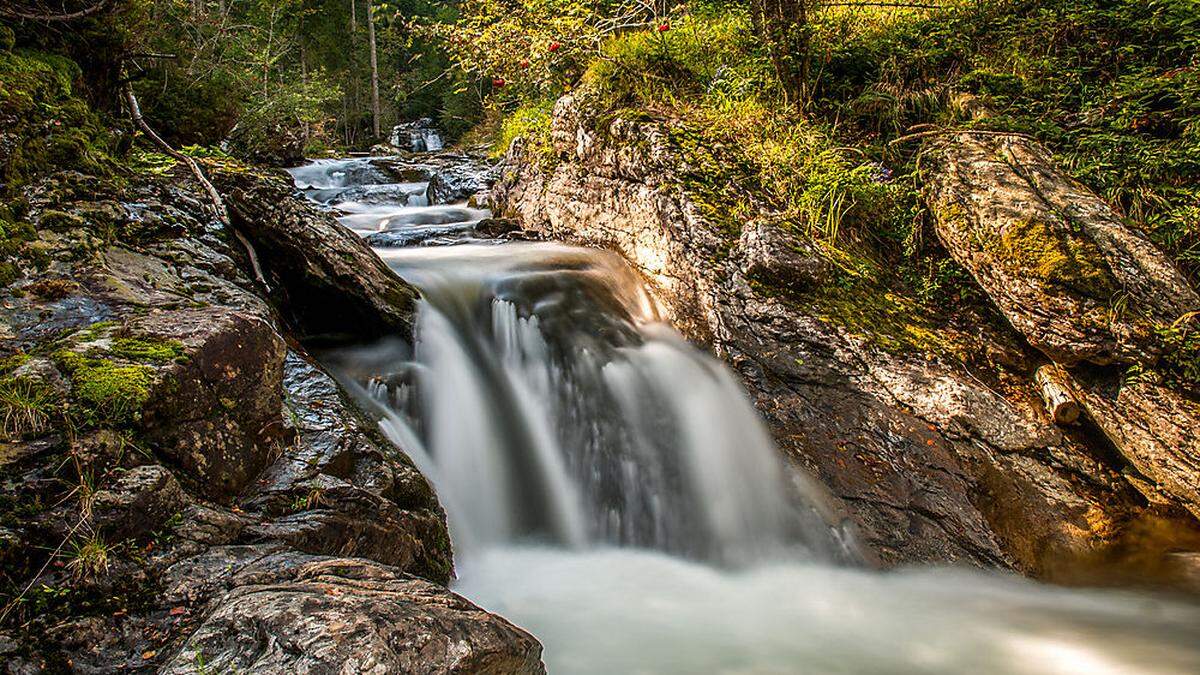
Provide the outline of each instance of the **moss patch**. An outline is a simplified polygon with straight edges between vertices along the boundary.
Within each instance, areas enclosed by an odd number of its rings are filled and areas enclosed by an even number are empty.
[[[943,330],[939,329],[915,300],[863,279],[849,288],[831,285],[821,289],[810,298],[808,303],[824,321],[839,326],[890,353],[930,353],[959,356],[961,352]]]
[[[1075,236],[1062,228],[1042,221],[1026,220],[1010,224],[1000,235],[995,251],[1002,261],[1045,282],[1058,285],[1091,297],[1106,298],[1116,291],[1117,285],[1099,249],[1091,241]]]
[[[114,426],[128,425],[137,421],[147,401],[161,366],[186,360],[184,345],[180,341],[142,336],[118,335],[123,331],[117,322],[103,320],[65,338],[53,355],[56,365],[71,378],[72,420],[85,427],[101,425]]]
[[[0,136],[8,151],[0,162],[0,181],[10,190],[27,182],[36,176],[58,169],[77,169],[90,174],[101,175],[110,173],[114,165],[109,152],[116,143],[103,122],[74,91],[74,85],[83,77],[78,65],[64,57],[33,51],[0,52],[0,112]]]
[[[114,340],[109,350],[114,355],[128,360],[159,364],[177,361],[184,357],[184,347],[182,343],[172,340],[160,340],[137,338],[119,338]]]
[[[84,423],[91,425],[97,424],[126,425],[136,421],[149,398],[150,389],[154,376],[153,367],[137,364],[130,365],[120,364],[104,358],[87,357],[71,352],[61,352],[56,355],[56,361],[71,376],[73,396],[81,408]]]

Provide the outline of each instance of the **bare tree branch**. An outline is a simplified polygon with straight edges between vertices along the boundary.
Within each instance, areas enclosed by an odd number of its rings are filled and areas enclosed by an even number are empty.
[[[98,13],[107,7],[111,0],[98,0],[95,4],[74,12],[54,14],[37,12],[9,7],[0,7],[0,18],[5,18],[23,20],[53,22],[61,22],[74,20],[87,17]]]
[[[140,107],[131,83],[127,81],[122,88],[131,117],[135,124],[143,133],[149,139],[165,153],[188,166],[194,176],[207,193],[217,213],[218,218],[227,229],[233,233],[246,250],[250,260],[256,280],[265,288],[270,289],[263,275],[256,251],[251,244],[233,225],[224,202],[217,190],[208,179],[195,159],[176,150],[156,133],[143,118]]]

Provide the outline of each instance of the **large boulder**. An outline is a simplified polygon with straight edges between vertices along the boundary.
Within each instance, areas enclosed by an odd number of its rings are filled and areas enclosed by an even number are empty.
[[[1018,135],[981,135],[965,132],[948,136],[934,144],[923,161],[927,198],[935,215],[937,234],[951,255],[971,273],[1008,320],[1035,347],[1060,364],[1129,362],[1152,363],[1162,351],[1153,329],[1172,323],[1185,313],[1200,308],[1200,299],[1174,264],[1141,233],[1127,226],[1105,201],[1056,167],[1044,146]]]
[[[233,574],[223,583],[232,588],[221,597],[183,647],[159,672],[170,674],[192,674],[199,668],[206,672],[303,673],[399,673],[516,675],[542,673],[541,646],[526,632],[439,586],[401,574],[393,568],[357,559],[334,559],[277,552],[258,559]]]
[[[294,196],[294,184],[286,173],[255,174],[245,171],[219,171],[213,178],[224,195],[235,225],[255,247],[272,288],[271,295],[306,337],[352,337],[359,339],[411,334],[412,305],[418,292],[395,275],[359,237],[338,223],[331,215]]]

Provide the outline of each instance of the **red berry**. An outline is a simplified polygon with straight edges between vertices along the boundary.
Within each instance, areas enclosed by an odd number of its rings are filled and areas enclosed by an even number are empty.
[[[670,26],[669,22],[664,22],[659,25],[657,29],[660,33],[670,31]]]
[[[493,86],[499,88],[505,87],[506,83],[505,79],[501,78],[494,78],[493,81]]]
[[[519,64],[521,68],[528,68],[530,65],[530,61],[526,59],[525,60],[521,60]]]
[[[556,52],[560,50],[561,46],[560,42],[555,41],[550,43],[548,47],[549,51]]]

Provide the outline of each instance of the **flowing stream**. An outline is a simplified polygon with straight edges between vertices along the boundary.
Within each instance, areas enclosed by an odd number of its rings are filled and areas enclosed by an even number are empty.
[[[499,242],[475,236],[474,227],[488,213],[461,205],[429,205],[422,181],[400,164],[363,158],[319,161],[292,171],[298,185],[370,241],[393,270],[422,291],[413,344],[398,340],[330,355],[331,361],[377,411],[383,431],[410,454],[435,485],[448,513],[458,569],[456,591],[532,632],[545,646],[544,658],[551,673],[1200,673],[1200,607],[1144,592],[1056,588],[997,573],[945,568],[874,572],[861,567],[852,531],[832,517],[823,490],[802,471],[785,463],[734,376],[719,362],[686,343],[661,317],[636,275],[615,254],[552,243]]]

